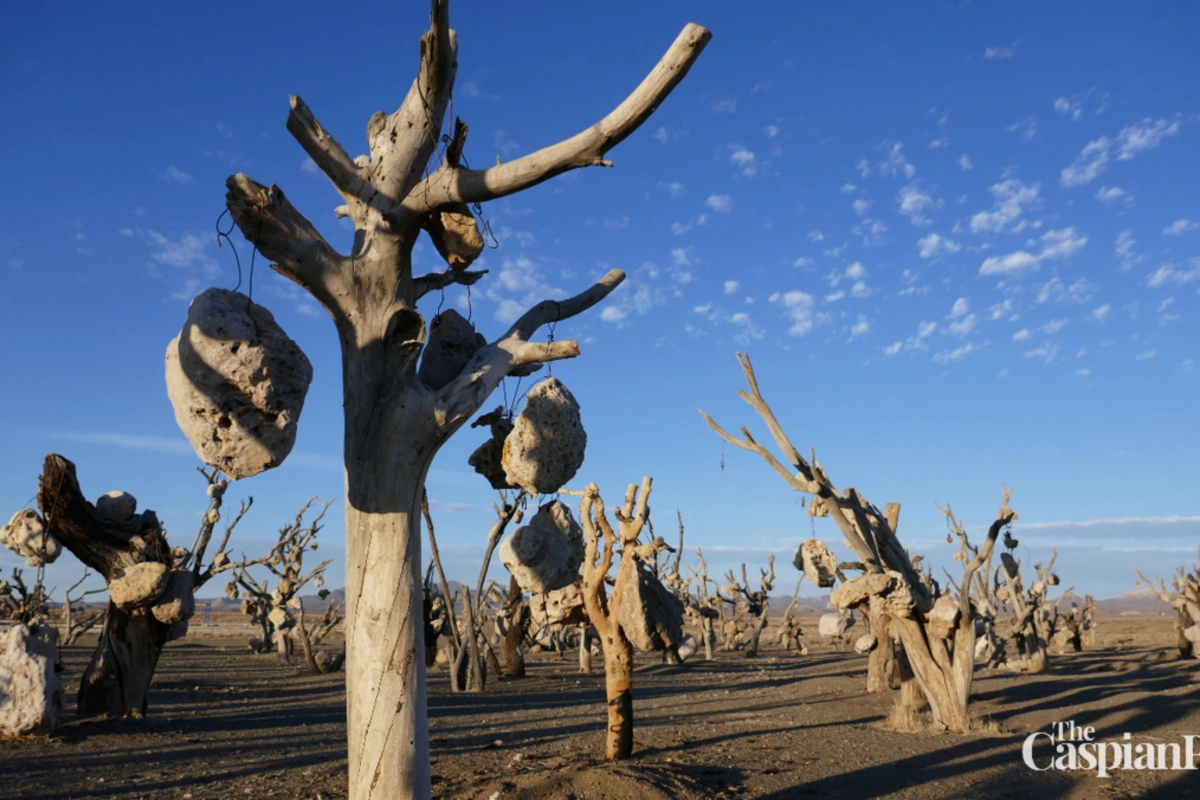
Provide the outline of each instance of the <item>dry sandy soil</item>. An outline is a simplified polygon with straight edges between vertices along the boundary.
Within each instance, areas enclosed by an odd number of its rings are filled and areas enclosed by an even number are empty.
[[[866,658],[816,645],[808,657],[769,648],[758,660],[723,652],[715,661],[665,667],[656,654],[639,655],[635,680],[635,758],[617,766],[602,763],[605,713],[602,674],[579,675],[574,657],[532,656],[525,680],[492,681],[484,695],[450,694],[444,671],[430,674],[434,797],[449,798],[774,798],[983,798],[1200,797],[1200,772],[1119,772],[1107,780],[1088,773],[1031,772],[1021,761],[1023,737],[1065,719],[1095,727],[1101,739],[1119,740],[1127,730],[1136,742],[1179,742],[1182,734],[1200,734],[1200,662],[1174,659],[1171,619],[1122,617],[1101,619],[1097,645],[1078,654],[1053,658],[1049,672],[1035,677],[991,671],[977,673],[972,707],[999,725],[1000,732],[961,735],[899,732],[885,727],[893,698],[864,692]],[[0,798],[337,798],[345,795],[345,711],[341,676],[311,676],[245,650],[246,627],[205,628],[165,649],[151,695],[149,717],[143,722],[69,720],[52,738],[0,742]],[[67,691],[72,692],[91,649],[88,642],[65,650]]]

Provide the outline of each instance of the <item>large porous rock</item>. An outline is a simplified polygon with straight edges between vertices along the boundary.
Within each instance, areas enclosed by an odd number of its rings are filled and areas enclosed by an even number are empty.
[[[63,548],[59,540],[46,528],[43,520],[35,510],[27,508],[17,512],[5,526],[0,529],[0,543],[15,554],[26,559],[27,565],[35,568],[55,561],[61,554]]]
[[[432,213],[427,220],[425,226],[438,252],[455,272],[462,272],[481,254],[486,244],[468,204],[463,203],[448,206],[437,212]]]
[[[947,639],[953,634],[957,627],[961,612],[957,600],[948,593],[938,598],[926,616],[926,630],[930,636],[941,639]]]
[[[116,575],[108,584],[111,600],[119,609],[128,610],[149,606],[163,594],[169,583],[171,575],[168,565],[158,562],[141,562],[117,571]]]
[[[305,355],[276,322],[268,310],[239,293],[211,287],[193,300],[181,334],[169,343],[166,354],[166,379],[168,392],[179,425],[201,459],[235,479],[252,476],[282,463],[294,445],[297,425],[313,370]]]
[[[579,404],[563,384],[555,378],[549,378],[534,386],[528,394],[524,408],[516,420],[513,431],[504,440],[502,462],[508,482],[534,495],[556,492],[574,477],[584,460],[587,437],[582,425]]]
[[[796,554],[794,561],[796,568],[804,572],[805,576],[816,586],[824,588],[832,587],[835,582],[838,562],[836,557],[829,548],[817,539],[811,539],[802,543]]]
[[[468,459],[468,464],[479,474],[485,477],[493,489],[502,490],[516,488],[508,482],[502,462],[504,441],[514,428],[513,422],[503,417],[503,407],[498,407],[492,411],[481,416],[472,423],[471,428],[489,426],[492,436],[476,449]]]
[[[541,507],[526,526],[520,527],[503,542],[500,549],[501,561],[514,577],[524,592],[543,593],[567,586],[576,579],[584,556],[583,532],[566,505],[556,500]]]
[[[865,633],[855,641],[854,648],[857,653],[864,654],[869,653],[877,647],[878,643],[877,637],[870,633]]]
[[[119,491],[112,491],[98,498],[96,508],[98,515],[110,521],[117,522],[126,522],[134,516],[137,506],[137,499],[130,493]]]
[[[277,631],[284,631],[294,627],[296,623],[295,618],[287,607],[276,606],[268,613],[268,619]]]
[[[645,564],[636,561],[636,572],[623,565],[609,603],[610,615],[620,626],[632,644],[644,651],[662,650],[680,644],[682,636],[683,603],[656,578]]]
[[[151,608],[153,616],[164,624],[171,625],[188,620],[193,616],[195,608],[192,571],[178,570],[170,573],[166,589]]]
[[[63,690],[59,676],[55,670],[57,639],[57,632],[51,626],[41,625],[35,630],[25,624],[18,624],[10,629],[6,635],[0,635],[0,734],[11,736],[49,734],[57,725],[63,706]]]
[[[452,308],[439,314],[431,321],[429,334],[417,375],[429,389],[441,389],[455,379],[477,351],[487,344],[486,338],[477,332],[472,324]]]
[[[589,623],[581,588],[582,579],[578,578],[571,584],[549,592],[531,594],[529,607],[532,620],[538,625],[544,628],[555,626]]]

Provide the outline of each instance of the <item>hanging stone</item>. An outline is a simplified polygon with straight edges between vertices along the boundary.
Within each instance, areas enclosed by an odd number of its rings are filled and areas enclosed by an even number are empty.
[[[806,577],[815,585],[822,588],[832,587],[835,582],[837,567],[837,558],[823,543],[816,539],[812,539],[803,542],[796,554],[794,565],[805,573]]]
[[[431,214],[425,226],[439,254],[455,272],[462,272],[481,254],[486,244],[477,223],[468,205],[464,203],[451,205]]]
[[[502,490],[514,488],[507,480],[502,462],[504,442],[515,426],[511,422],[503,417],[503,407],[498,407],[492,411],[481,416],[472,423],[471,428],[489,426],[492,436],[477,448],[468,459],[468,464],[479,474],[486,478],[493,489]]]
[[[418,376],[427,387],[434,390],[441,389],[455,379],[477,351],[487,345],[486,338],[477,332],[472,324],[452,308],[435,316],[431,322],[428,340],[422,355]]]
[[[682,640],[683,603],[650,573],[650,569],[638,560],[635,570],[636,580],[629,581],[624,573],[627,568],[623,564],[610,604],[612,616],[633,645],[645,652],[663,650],[679,644]]]
[[[274,320],[272,313],[240,293],[211,287],[192,301],[182,332],[167,345],[165,379],[178,424],[201,459],[234,479],[249,477],[279,465],[290,452],[295,442],[296,428],[313,371],[307,357]]]
[[[566,505],[556,500],[541,507],[526,526],[520,527],[505,540],[500,549],[501,561],[514,577],[523,591],[534,593],[545,593],[568,586],[577,578],[584,554],[583,532]]]
[[[195,607],[193,583],[193,573],[187,570],[171,571],[166,589],[151,608],[151,612],[158,621],[164,624],[172,625],[189,620],[194,614]]]
[[[61,554],[63,548],[59,540],[45,528],[44,522],[35,510],[27,508],[17,512],[6,526],[0,529],[0,544],[19,556],[25,558],[28,566],[36,568],[55,561]]]
[[[167,590],[171,574],[167,565],[159,562],[140,562],[119,570],[108,585],[111,601],[119,608],[126,611],[149,606]]]
[[[530,597],[530,611],[532,620],[541,627],[557,626],[589,623],[581,588],[582,579],[578,578],[572,583],[559,589],[543,593],[532,593]]]
[[[554,493],[570,481],[583,463],[587,438],[581,420],[579,404],[563,384],[555,378],[551,377],[535,385],[527,395],[525,407],[515,422],[513,431],[506,437],[503,447],[502,463],[508,483],[522,488],[532,495]]]

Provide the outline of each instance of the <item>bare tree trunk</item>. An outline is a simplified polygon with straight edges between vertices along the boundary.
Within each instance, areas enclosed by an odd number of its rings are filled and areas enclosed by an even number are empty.
[[[628,759],[632,755],[634,722],[633,709],[632,682],[633,646],[618,625],[612,623],[610,627],[611,633],[606,637],[601,639],[605,658],[606,688],[608,707],[608,728],[605,755],[606,760]]]
[[[746,657],[757,657],[759,654],[759,646],[760,636],[762,631],[766,625],[769,611],[769,607],[768,603],[765,599],[762,604],[762,609],[754,623],[751,635],[745,653]]]
[[[711,617],[706,615],[701,617],[701,628],[705,653],[705,661],[713,661],[713,646],[716,636],[714,631]]]
[[[78,713],[82,716],[99,715],[125,716],[142,719],[147,709],[147,695],[162,648],[166,643],[170,626],[159,623],[148,610],[123,611],[110,602],[96,651],[82,677],[77,700]]]
[[[592,659],[591,644],[592,634],[590,626],[582,626],[580,637],[579,662],[579,670],[581,674],[591,674]]]
[[[869,614],[869,626],[871,634],[876,637],[876,647],[869,653],[867,684],[867,691],[871,693],[891,691],[890,681],[894,667],[894,646],[888,630],[890,621],[889,616],[885,613],[882,598],[873,595],[870,599]]]

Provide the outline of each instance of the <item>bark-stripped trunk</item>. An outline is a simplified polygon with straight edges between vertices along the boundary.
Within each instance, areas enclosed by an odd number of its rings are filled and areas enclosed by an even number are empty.
[[[110,602],[104,624],[96,650],[82,677],[77,699],[77,709],[80,716],[106,715],[142,718],[147,710],[147,696],[160,654],[167,641],[170,627],[161,623],[147,610],[123,611]]]
[[[870,598],[869,617],[869,631],[876,639],[876,645],[869,655],[868,664],[867,691],[871,693],[886,692],[891,691],[891,678],[894,667],[894,647],[889,633],[890,619],[884,610],[884,604],[880,597],[874,596]]]
[[[604,757],[608,760],[630,759],[632,753],[634,724],[632,684],[633,646],[618,625],[611,624],[609,633],[601,636],[605,662],[607,703],[608,707],[608,727]]]

